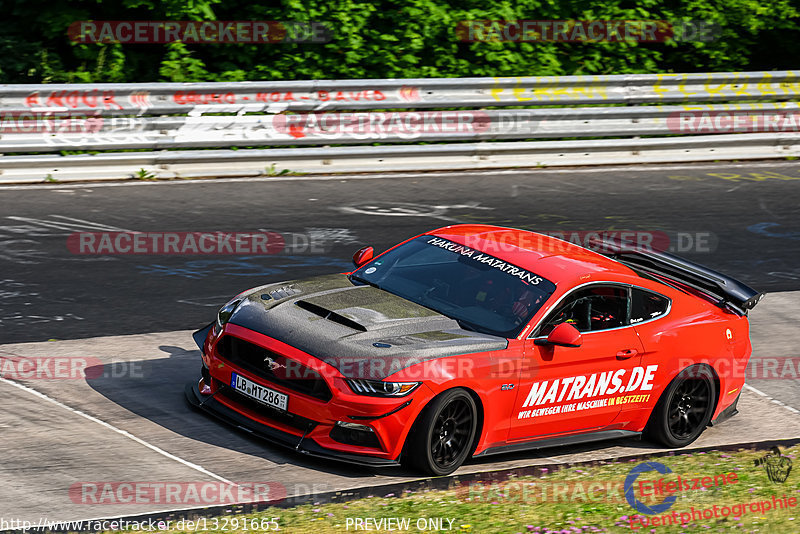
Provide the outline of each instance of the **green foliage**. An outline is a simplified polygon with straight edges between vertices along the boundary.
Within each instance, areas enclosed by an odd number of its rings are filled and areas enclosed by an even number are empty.
[[[592,0],[530,0],[485,2],[476,0],[371,0],[256,0],[252,3],[238,0],[75,0],[65,4],[36,0],[6,0],[6,18],[0,22],[0,83],[287,80],[291,79],[388,78],[598,74],[792,69],[796,64],[795,51],[800,40],[800,16],[793,0],[682,0],[607,0],[600,4]],[[218,20],[326,21],[334,25],[335,37],[325,44],[81,44],[70,41],[66,30],[73,21],[87,20]],[[547,19],[618,20],[704,20],[719,24],[722,33],[712,42],[625,43],[460,42],[455,34],[458,21],[484,20]]]
[[[180,42],[173,42],[166,45],[168,50],[166,56],[162,61],[159,71],[163,78],[175,82],[185,82],[201,80],[208,77],[208,73],[203,62],[193,56],[191,52],[186,45]]]
[[[134,173],[132,177],[139,180],[158,180],[157,176],[153,173],[143,168],[141,168]]]

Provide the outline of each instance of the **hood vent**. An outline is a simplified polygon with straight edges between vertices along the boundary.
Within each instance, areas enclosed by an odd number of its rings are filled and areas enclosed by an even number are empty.
[[[274,300],[278,300],[303,292],[292,285],[283,287],[270,291],[269,294]]]
[[[367,332],[367,328],[355,321],[337,313],[307,301],[301,300],[296,302],[297,306],[307,311],[323,318],[337,323],[355,330],[363,332]]]

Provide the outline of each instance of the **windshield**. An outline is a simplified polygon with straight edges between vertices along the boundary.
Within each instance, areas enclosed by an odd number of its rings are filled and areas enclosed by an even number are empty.
[[[482,252],[435,236],[422,236],[403,244],[359,268],[350,277],[354,283],[369,284],[424,306],[458,321],[465,328],[509,338],[517,336],[533,315],[553,293],[556,285],[542,277]]]

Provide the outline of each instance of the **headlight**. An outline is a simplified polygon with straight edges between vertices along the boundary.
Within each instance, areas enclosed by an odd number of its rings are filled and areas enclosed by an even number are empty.
[[[383,397],[401,397],[410,393],[419,386],[422,382],[387,382],[374,380],[356,379],[346,379],[348,385],[356,394]]]
[[[234,312],[239,305],[243,301],[239,300],[233,300],[221,308],[218,312],[216,320],[216,324],[218,329],[220,329],[227,323]]]

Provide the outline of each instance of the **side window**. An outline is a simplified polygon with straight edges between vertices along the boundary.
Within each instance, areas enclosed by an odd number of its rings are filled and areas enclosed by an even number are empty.
[[[569,296],[545,321],[543,326],[538,335],[545,336],[557,325],[564,322],[572,323],[580,332],[586,332],[610,329],[627,325],[628,307],[628,292],[626,288],[617,286],[594,286],[578,291]]]
[[[655,318],[665,314],[669,306],[669,300],[667,298],[643,289],[633,288],[632,292],[631,323],[634,324]]]

